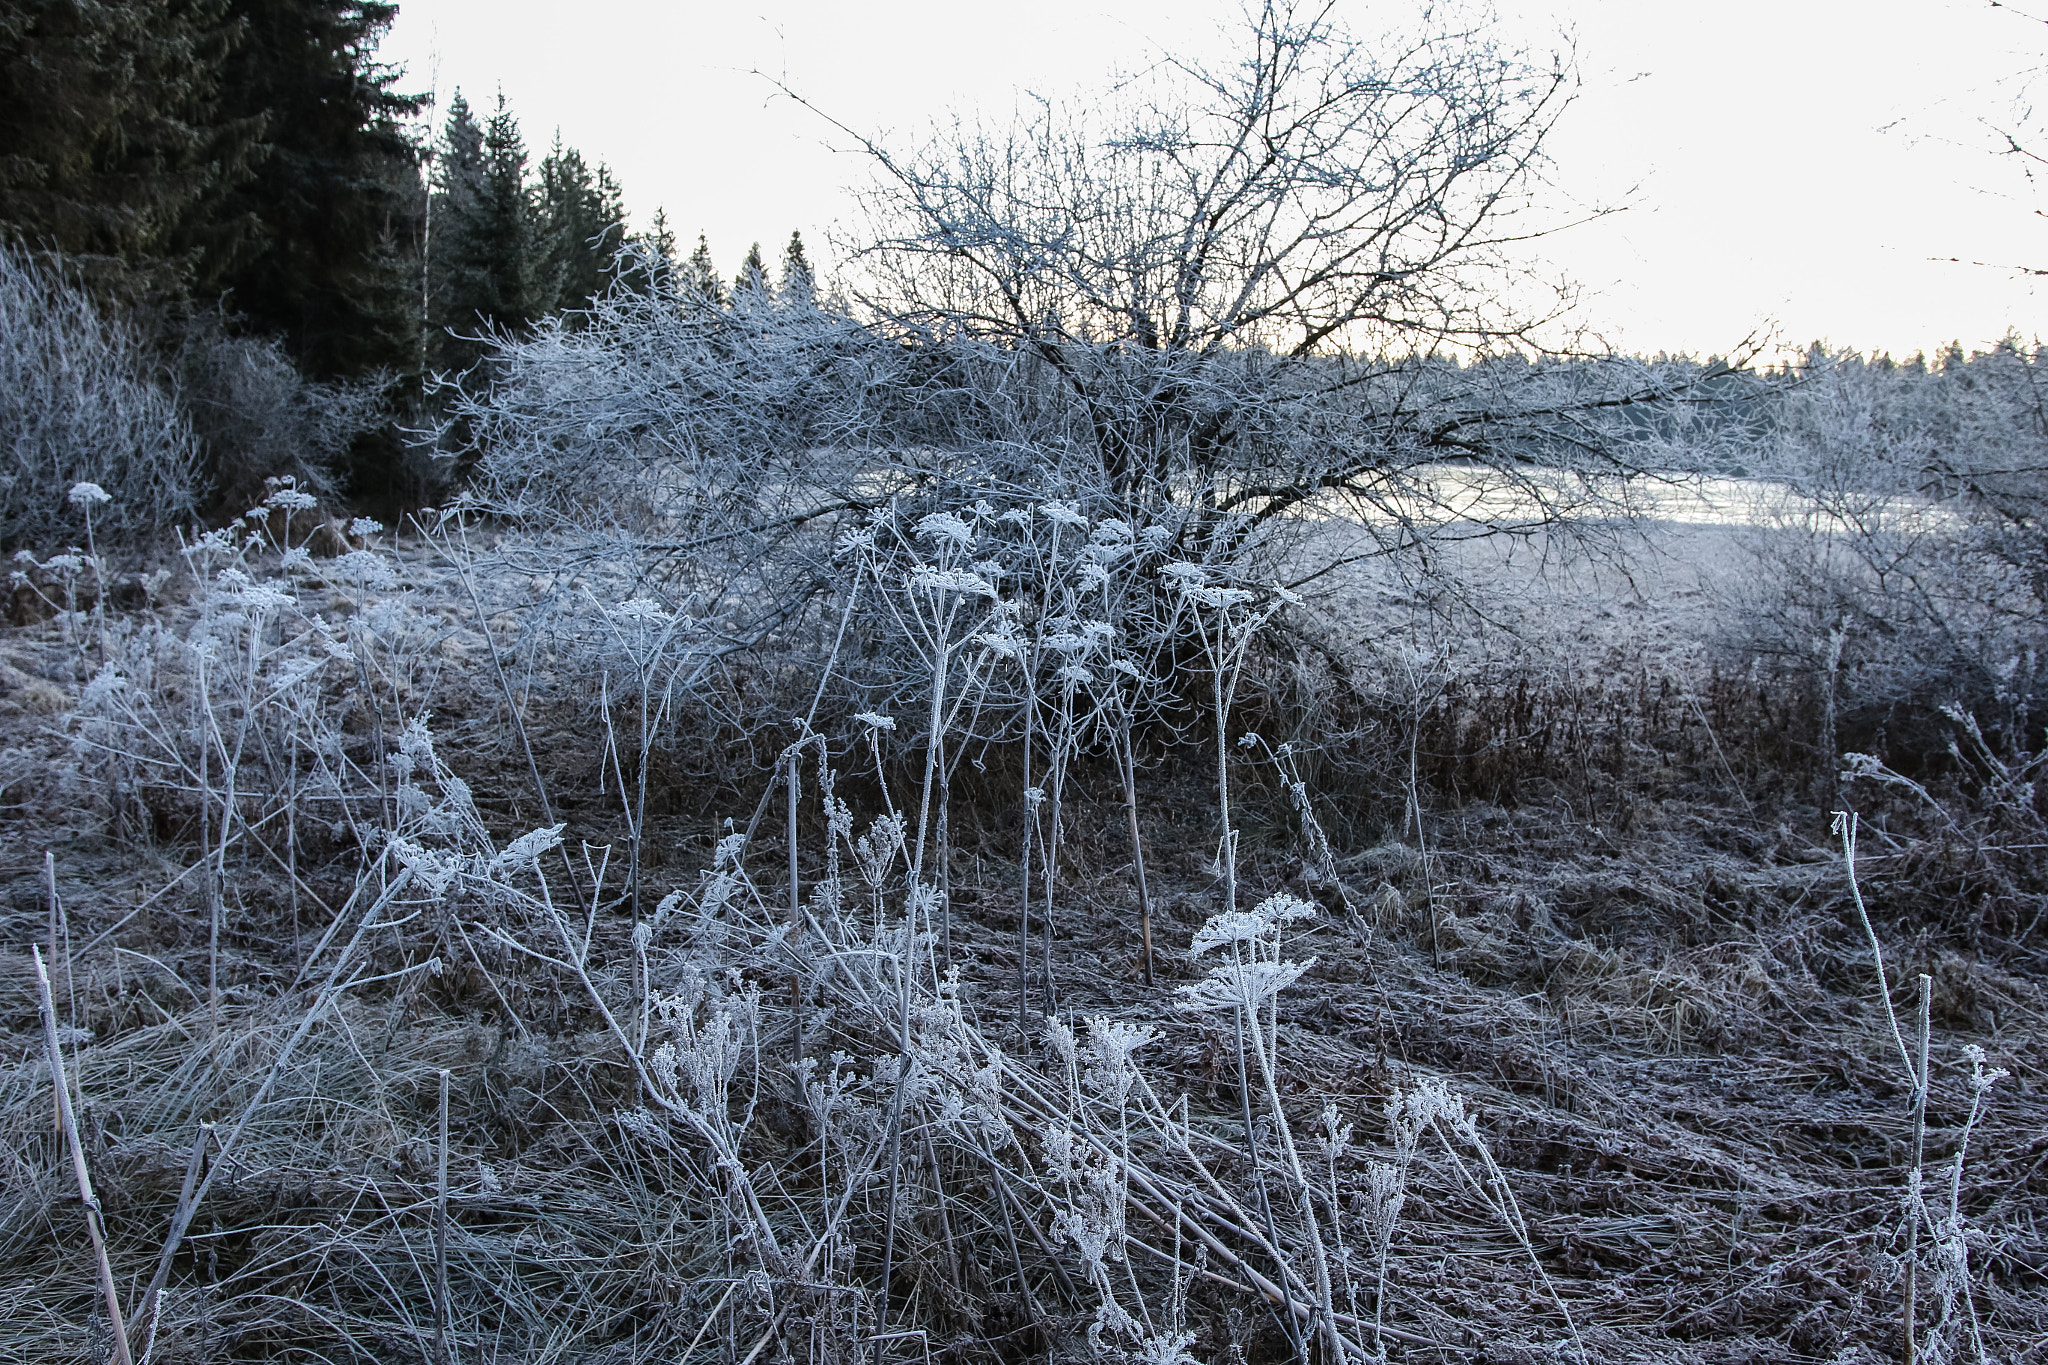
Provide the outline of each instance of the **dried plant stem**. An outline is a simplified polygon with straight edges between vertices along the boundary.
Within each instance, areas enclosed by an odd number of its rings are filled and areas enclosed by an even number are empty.
[[[1872,952],[1880,999],[1890,1031],[1904,1068],[1909,1075],[1917,1075],[1917,1069],[1905,1041],[1892,1001],[1880,943],[1860,889],[1855,866],[1859,821],[1855,811],[1841,810],[1834,813],[1835,831],[1840,837],[1849,888],[1854,906]]]
[[[1038,803],[1032,799],[1033,743],[1036,720],[1036,697],[1027,672],[1027,693],[1024,711],[1023,753],[1022,757],[1025,798],[1022,825],[1021,879],[1019,905],[1020,921],[1018,947],[1017,990],[1017,1026],[1019,1033],[1028,1035],[1028,985],[1030,946],[1032,844],[1038,818]]]
[[[1246,1057],[1247,1047],[1245,1012],[1240,1008],[1235,1014],[1237,1034],[1235,1047],[1245,1154],[1250,1165],[1269,1244],[1278,1270],[1281,1301],[1288,1315],[1281,1322],[1296,1352],[1307,1365],[1307,1347],[1295,1327],[1294,1318],[1295,1305],[1267,1188],[1264,1167],[1257,1148]]]
[[[950,766],[942,766],[938,774],[938,803],[936,827],[939,884],[938,893],[941,910],[941,947],[944,970],[952,967],[952,914],[950,820]]]
[[[59,963],[59,903],[56,888],[53,851],[45,850],[44,875],[48,913],[47,940],[47,960],[54,965]]]
[[[1911,1197],[1907,1223],[1907,1236],[1901,1316],[1904,1365],[1914,1365],[1917,1357],[1916,1314],[1918,1237],[1924,1209],[1924,1148],[1926,1111],[1930,1078],[1928,1068],[1931,1025],[1931,978],[1923,973],[1918,976],[1917,1035],[1917,1065],[1914,1076],[1911,1165],[1908,1178]]]
[[[1135,762],[1127,718],[1120,730],[1120,764],[1126,814],[1132,848],[1136,891],[1139,907],[1143,981],[1148,988],[1154,984],[1151,901],[1147,879],[1143,843],[1139,824],[1135,787]]]
[[[799,864],[799,839],[798,824],[800,793],[800,764],[803,739],[787,749],[786,789],[787,795],[786,819],[789,941],[793,952],[797,951],[797,941],[803,921]],[[799,954],[796,970],[791,974],[792,1062],[801,1064],[803,1056],[804,1036],[802,959]]]
[[[205,1156],[207,1146],[214,1135],[213,1124],[200,1124],[196,1132],[177,1203],[174,1207],[174,1223],[189,1216],[189,1211],[195,1201],[196,1184]],[[146,1364],[150,1357],[157,1325],[161,1289],[153,1283],[141,1305],[142,1336],[138,1356]]]
[[[898,1068],[893,1086],[888,1133],[888,1174],[881,1282],[876,1308],[876,1335],[878,1340],[887,1322],[894,1264],[901,1177],[901,1143],[906,1099],[915,1062],[910,1034],[910,976],[916,936],[914,899],[903,920],[904,947],[896,962],[900,988]],[[877,1341],[876,1361],[879,1365],[881,1347]]]
[[[98,1280],[102,1291],[112,1336],[114,1365],[132,1365],[119,1300],[106,1248],[103,1216],[93,1191],[86,1156],[78,1133],[70,1096],[49,975],[40,950],[32,945],[51,1077],[56,1097],[60,1134],[68,1150],[95,1257]]]
[[[197,674],[194,703],[198,711],[199,755],[198,787],[199,821],[199,857],[204,869],[202,890],[208,921],[207,997],[208,1001],[208,1054],[210,1067],[217,1072],[219,1039],[218,948],[221,908],[218,866],[214,860],[211,821],[211,782],[212,718],[208,700],[206,657],[202,650],[197,657]]]
[[[458,518],[455,525],[462,548],[461,556],[444,553],[455,569],[469,598],[517,739],[520,744],[545,822],[551,826],[558,823],[523,718],[523,712],[506,672],[495,636],[491,630],[469,568],[470,553],[462,520]],[[560,847],[560,857],[573,889],[581,896],[580,886],[565,844]]]
[[[1273,1000],[1265,1029],[1259,1029],[1257,1017],[1253,1017],[1254,1042],[1275,1130],[1279,1133],[1294,1185],[1297,1202],[1312,1255],[1322,1326],[1332,1361],[1344,1358],[1334,1318],[1335,1307],[1327,1253],[1314,1209],[1312,1188],[1299,1158],[1290,1123],[1280,1100],[1277,1084],[1278,999]]]
[[[292,943],[294,950],[298,947],[301,935],[299,893],[297,824],[296,819],[300,799],[298,773],[299,753],[295,735],[287,735],[285,741],[289,757],[289,794],[286,801],[287,845],[287,871],[292,929]]]
[[[76,992],[71,970],[71,956],[68,950],[68,931],[57,890],[53,851],[45,850],[44,874],[48,911],[48,960],[54,971],[60,964],[65,982],[65,1008],[72,1028],[77,1026],[77,1007]]]
[[[435,1350],[437,1365],[450,1365],[448,1334],[450,1319],[447,1267],[447,1230],[450,1073],[445,1067],[439,1071],[438,1104],[438,1152],[434,1234],[435,1252],[434,1285]]]

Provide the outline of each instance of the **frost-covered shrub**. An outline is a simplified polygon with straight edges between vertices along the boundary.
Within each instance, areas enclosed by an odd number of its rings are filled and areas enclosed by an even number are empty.
[[[102,537],[171,524],[193,508],[199,485],[198,448],[172,386],[157,370],[142,340],[127,322],[111,316],[83,290],[52,267],[11,248],[0,248],[0,541],[16,544],[80,537],[84,524],[67,494],[78,482],[96,483],[113,497],[95,516]]]
[[[845,317],[814,306],[767,304],[728,312],[671,295],[620,290],[594,302],[590,312],[542,322],[531,337],[495,337],[489,364],[450,391],[450,409],[474,456],[476,493],[500,510],[625,526],[688,529],[710,517],[816,511],[819,503],[848,497],[849,454],[889,443],[887,417],[903,403],[906,357]]]
[[[375,375],[361,381],[321,384],[303,378],[278,340],[234,335],[216,315],[203,315],[184,324],[172,354],[180,401],[204,459],[207,498],[236,510],[261,497],[267,479],[291,478],[298,487],[323,495],[331,493],[331,467],[355,440],[386,421],[388,377]]]
[[[2037,663],[2048,606],[2048,475],[2048,409],[2043,402],[2043,356],[2010,342],[1968,358],[1954,350],[1931,365],[1816,352],[1794,375],[1779,402],[1774,469],[1789,495],[1772,508],[1757,542],[1761,567],[1748,625],[1755,648],[1816,680],[1825,749],[1888,745],[1900,762],[1946,751],[1951,733],[1941,708],[1958,707],[1975,714],[1995,742],[2031,750],[2039,743],[2023,729],[2042,699]]]

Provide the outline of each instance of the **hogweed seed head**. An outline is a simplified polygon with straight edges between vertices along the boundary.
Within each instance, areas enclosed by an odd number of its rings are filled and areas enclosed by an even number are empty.
[[[1087,526],[1089,520],[1070,504],[1058,501],[1050,501],[1038,507],[1040,514],[1061,525],[1074,526]]]
[[[1232,588],[1183,585],[1182,590],[1184,596],[1197,604],[1217,610],[1224,610],[1250,602],[1254,595],[1246,590]]]
[[[992,585],[976,574],[958,570],[946,570],[920,564],[907,575],[909,586],[936,591],[954,591],[993,599],[997,595]]]
[[[1179,988],[1183,1008],[1198,1012],[1234,1009],[1255,1015],[1316,964],[1315,958],[1303,962],[1279,961],[1233,961],[1217,964],[1202,981]]]
[[[1025,654],[1024,642],[1005,630],[1001,632],[984,632],[973,636],[975,642],[997,654],[1018,662],[1023,662]]]
[[[935,512],[924,517],[916,524],[915,535],[930,540],[948,541],[962,549],[970,548],[974,542],[976,533],[970,525],[959,517],[943,512]]]

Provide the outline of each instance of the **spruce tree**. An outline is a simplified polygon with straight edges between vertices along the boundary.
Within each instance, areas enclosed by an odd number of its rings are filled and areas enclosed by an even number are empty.
[[[484,192],[483,132],[463,92],[455,90],[431,157],[431,185],[427,231],[427,358],[430,371],[462,370],[473,364],[481,352],[463,336],[477,329],[487,304],[487,263],[479,259],[474,244],[474,229]]]
[[[396,5],[358,0],[231,0],[242,37],[223,68],[221,99],[225,115],[261,121],[263,132],[252,175],[227,197],[221,219],[248,225],[245,233],[207,253],[197,285],[202,293],[226,292],[228,307],[257,328],[281,334],[303,371],[317,378],[352,377],[379,370],[416,374],[420,364],[420,251],[425,206],[416,150],[403,125],[425,99],[396,93],[397,73],[374,61],[375,46],[396,16]]]
[[[705,236],[700,232],[698,243],[683,267],[679,292],[686,302],[697,306],[723,308],[727,301],[725,290],[712,261]]]
[[[261,120],[222,114],[219,99],[221,69],[242,28],[224,0],[74,0],[70,3],[0,2],[0,233],[32,249],[59,252],[103,281],[177,291],[189,284],[200,257],[233,244],[251,225],[220,218],[220,199],[247,175]]]
[[[618,278],[622,287],[642,293],[674,294],[678,283],[677,241],[666,217],[665,208],[658,207],[648,231],[628,235],[627,244],[634,249],[629,256],[622,259],[622,268]]]
[[[542,265],[536,251],[536,207],[526,176],[526,153],[516,120],[500,95],[497,111],[481,126],[459,90],[453,99],[436,153],[429,259],[429,360],[433,369],[466,370],[481,357],[484,348],[472,338],[489,328],[521,329],[548,309],[554,299],[541,297]]]
[[[793,231],[784,252],[779,283],[779,291],[783,301],[790,306],[807,307],[815,304],[815,275],[804,248],[799,231]]]
[[[474,228],[475,239],[490,265],[484,314],[493,322],[518,330],[548,310],[554,299],[543,296],[535,198],[527,179],[528,156],[518,124],[501,91],[495,111],[485,125],[483,191]]]
[[[734,280],[733,300],[736,305],[751,304],[769,299],[769,281],[759,242],[751,245]]]
[[[539,295],[547,300],[549,311],[582,310],[608,286],[611,264],[625,236],[623,194],[604,165],[593,173],[578,150],[563,146],[558,133],[552,150],[541,163],[537,195],[538,235],[543,261],[538,272]]]

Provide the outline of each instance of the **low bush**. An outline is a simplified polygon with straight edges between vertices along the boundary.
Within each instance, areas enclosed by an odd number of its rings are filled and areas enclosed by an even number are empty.
[[[79,482],[95,483],[115,496],[113,504],[101,512],[101,535],[173,527],[192,512],[203,490],[202,464],[188,416],[151,348],[132,325],[107,311],[83,288],[63,277],[61,263],[37,259],[13,247],[0,247],[0,452],[0,543],[12,546],[83,540],[83,520],[66,495]]]

